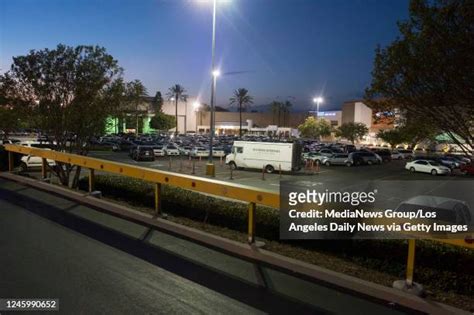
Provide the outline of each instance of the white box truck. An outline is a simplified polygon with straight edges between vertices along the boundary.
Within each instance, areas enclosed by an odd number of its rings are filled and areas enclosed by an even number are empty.
[[[270,173],[281,168],[282,171],[298,171],[301,167],[301,153],[302,149],[300,144],[296,142],[292,143],[255,142],[249,141],[234,141],[231,153],[226,158],[226,164],[233,168],[265,169],[266,172]]]

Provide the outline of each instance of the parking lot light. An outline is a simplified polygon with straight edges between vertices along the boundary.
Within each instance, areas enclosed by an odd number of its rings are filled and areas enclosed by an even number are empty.
[[[318,118],[319,116],[319,108],[320,104],[324,102],[324,99],[321,96],[313,98],[313,102],[316,103],[317,107],[316,114]]]

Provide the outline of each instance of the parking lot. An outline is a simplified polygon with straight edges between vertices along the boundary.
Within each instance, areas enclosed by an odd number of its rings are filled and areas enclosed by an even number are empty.
[[[278,171],[272,174],[264,173],[259,170],[242,170],[240,169],[232,171],[232,180],[230,167],[218,158],[214,158],[214,162],[216,166],[216,179],[242,184],[264,189],[279,191],[280,180],[291,181],[296,184],[311,187],[319,182],[336,184],[342,187],[354,182],[365,180],[437,180],[444,182],[447,180],[452,181],[466,179],[466,177],[456,172],[451,176],[433,176],[429,174],[419,173],[411,173],[404,169],[406,161],[400,161],[396,160],[380,165],[366,165],[349,167],[343,166],[321,166],[319,169],[315,168],[307,168],[295,173],[283,173],[280,175]],[[205,166],[207,162],[207,158],[197,159],[190,159],[184,156],[162,157],[157,157],[155,161],[146,162],[142,161],[138,162],[131,159],[126,152],[96,151],[89,154],[93,157],[156,169],[171,171],[183,174],[192,175],[194,163],[194,175],[205,177]]]

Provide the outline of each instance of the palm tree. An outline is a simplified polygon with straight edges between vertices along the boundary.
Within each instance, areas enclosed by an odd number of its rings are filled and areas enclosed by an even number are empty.
[[[242,137],[242,110],[247,111],[250,106],[253,102],[253,97],[248,94],[248,90],[244,88],[240,88],[234,91],[234,96],[230,98],[230,105],[232,105],[237,104],[239,108],[240,118],[240,123],[239,136]]]
[[[176,122],[175,131],[175,135],[179,134],[178,133],[178,100],[182,99],[186,90],[185,91],[184,87],[178,84],[173,85],[175,86],[170,87],[168,92],[167,95],[170,100],[174,99],[175,103],[175,114]]]

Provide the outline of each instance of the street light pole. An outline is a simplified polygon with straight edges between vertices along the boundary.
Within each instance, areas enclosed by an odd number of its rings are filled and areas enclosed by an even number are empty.
[[[211,99],[210,104],[210,136],[209,153],[209,157],[208,162],[206,166],[206,175],[215,176],[215,167],[213,163],[213,141],[215,124],[214,117],[214,106],[216,87],[216,80],[219,72],[215,68],[215,45],[216,23],[216,18],[217,0],[213,0],[213,10],[212,33],[212,57],[211,61],[212,73]]]
[[[313,102],[316,103],[317,107],[317,111],[316,112],[317,118],[319,118],[319,109],[320,103],[324,102],[323,101],[323,98],[321,97],[317,97],[313,99]]]

